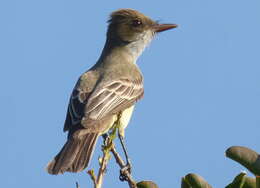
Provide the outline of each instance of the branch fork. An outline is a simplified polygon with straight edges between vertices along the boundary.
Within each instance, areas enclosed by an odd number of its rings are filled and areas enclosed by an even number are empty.
[[[104,178],[104,176],[106,172],[107,165],[111,157],[110,151],[112,153],[116,161],[120,168],[122,174],[126,177],[126,181],[127,181],[130,188],[137,188],[136,183],[132,177],[128,170],[123,170],[124,166],[125,168],[125,163],[122,159],[118,152],[116,150],[113,141],[116,137],[116,135],[117,131],[120,126],[120,121],[121,113],[120,113],[117,118],[117,120],[114,124],[112,128],[110,133],[104,139],[104,144],[102,145],[102,149],[103,155],[99,160],[100,167],[99,170],[98,174],[96,177],[93,169],[88,171],[87,173],[89,174],[92,181],[93,181],[94,187],[95,188],[101,188]]]

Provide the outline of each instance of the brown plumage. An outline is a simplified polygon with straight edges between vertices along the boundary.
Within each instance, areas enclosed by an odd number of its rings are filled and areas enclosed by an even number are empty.
[[[59,153],[48,165],[47,169],[50,174],[61,174],[65,172],[65,171],[72,172],[79,172],[86,168],[88,164],[94,150],[95,145],[98,137],[98,133],[91,133],[83,136],[79,139],[68,139],[68,140],[65,144],[62,149]]]
[[[137,59],[147,45],[152,39],[155,33],[166,29],[165,25],[160,25],[144,15],[132,9],[122,9],[112,13],[110,16],[106,43],[100,58],[94,66],[80,77],[71,95],[67,112],[67,116],[64,126],[64,131],[68,131],[68,137],[67,141],[60,152],[56,156],[47,166],[48,173],[53,174],[61,174],[65,172],[79,172],[87,167],[93,153],[98,137],[108,131],[116,121],[118,113],[122,113],[120,121],[119,133],[123,138],[125,129],[129,121],[136,102],[142,97],[144,92],[143,87],[143,80],[141,72],[135,63]],[[168,29],[171,27],[168,25]]]

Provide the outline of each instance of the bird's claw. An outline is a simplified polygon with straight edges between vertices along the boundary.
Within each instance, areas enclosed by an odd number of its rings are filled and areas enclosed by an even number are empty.
[[[129,161],[127,164],[128,165],[126,165],[122,168],[120,170],[120,176],[119,177],[120,181],[128,181],[127,171],[130,175],[131,174],[132,168],[131,164],[130,163]]]

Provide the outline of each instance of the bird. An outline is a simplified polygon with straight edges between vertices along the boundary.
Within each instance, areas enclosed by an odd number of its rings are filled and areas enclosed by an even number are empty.
[[[119,116],[120,126],[118,129],[118,135],[123,144],[125,136],[125,131],[133,112],[136,102],[142,98],[144,94],[143,79],[142,73],[136,63],[137,59],[142,53],[146,46],[150,43],[157,33],[171,29],[176,28],[177,24],[161,24],[155,21],[136,10],[132,9],[120,9],[111,13],[108,22],[108,26],[105,45],[99,58],[94,65],[80,76],[74,88],[70,97],[63,132],[68,131],[67,141],[61,150],[47,165],[46,169],[49,174],[57,175],[66,172],[71,172],[76,173],[84,170],[88,165],[91,159],[98,137],[104,135],[110,130]],[[123,148],[125,152],[124,144]]]

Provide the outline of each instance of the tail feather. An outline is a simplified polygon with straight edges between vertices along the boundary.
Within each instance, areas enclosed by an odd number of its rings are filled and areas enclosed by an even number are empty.
[[[47,166],[47,169],[48,173],[53,174],[62,174],[66,171],[73,172],[77,172],[81,171],[86,168],[91,158],[98,136],[98,134],[94,133],[90,133],[83,136],[79,139],[68,139],[68,140],[59,153]]]
[[[88,147],[83,147],[83,149],[82,149],[74,160],[74,161],[70,168],[67,169],[67,171],[72,172],[77,172],[81,171],[86,168],[92,156],[98,135],[96,134],[95,133],[94,137],[89,137],[83,142],[83,146],[86,145],[88,145]]]

